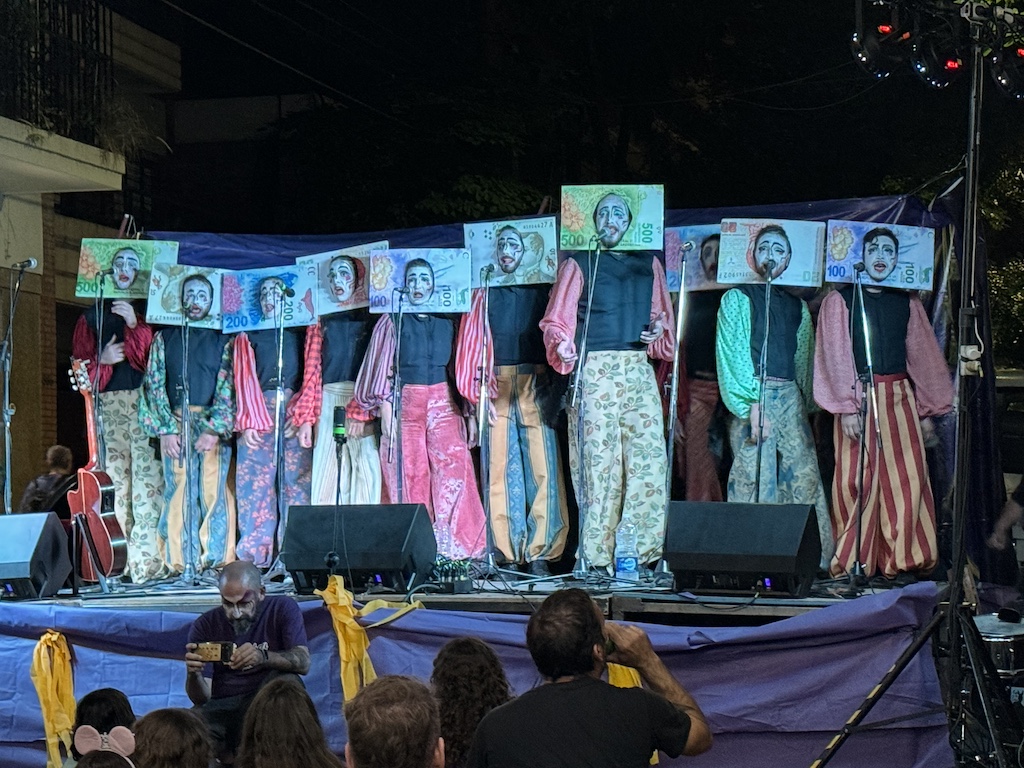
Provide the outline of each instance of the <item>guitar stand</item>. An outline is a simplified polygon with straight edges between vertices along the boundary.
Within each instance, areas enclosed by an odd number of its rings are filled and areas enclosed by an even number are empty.
[[[71,576],[72,582],[72,595],[77,597],[79,593],[79,584],[81,580],[82,548],[79,541],[84,542],[90,558],[96,571],[99,585],[102,594],[110,594],[110,589],[100,563],[95,543],[90,530],[85,521],[85,515],[72,515],[71,535],[72,539],[72,562],[73,568]]]

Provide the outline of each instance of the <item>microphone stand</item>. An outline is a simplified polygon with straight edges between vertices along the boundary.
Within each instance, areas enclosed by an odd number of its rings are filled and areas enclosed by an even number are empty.
[[[91,387],[94,394],[92,405],[97,442],[97,461],[99,470],[105,471],[106,450],[105,445],[105,430],[103,425],[102,410],[99,394],[100,358],[104,345],[104,326],[105,322],[104,299],[104,292],[105,276],[111,274],[110,270],[105,270],[97,276],[97,297],[94,305],[96,316],[97,350],[97,358],[91,382]]]
[[[182,540],[184,550],[183,569],[180,580],[191,586],[196,586],[198,576],[194,553],[195,542],[194,537],[194,502],[192,448],[190,397],[188,378],[189,364],[190,326],[186,307],[182,306],[181,336],[182,340],[182,367],[179,388],[181,393],[180,442],[178,465],[184,469],[183,480],[185,487],[182,515],[184,533]]]
[[[493,265],[489,265],[482,271],[483,283],[483,316],[484,332],[482,336],[478,369],[480,378],[479,395],[477,409],[478,443],[480,450],[480,483],[482,491],[482,500],[485,513],[486,554],[482,568],[484,577],[494,576],[500,571],[494,554],[495,544],[491,517],[489,424],[488,419],[489,405],[489,368],[487,364],[488,342],[491,338],[489,319],[489,291]]]
[[[755,466],[755,478],[753,503],[760,503],[761,489],[761,474],[763,447],[763,431],[765,415],[768,346],[770,325],[771,288],[774,277],[773,273],[776,265],[774,260],[769,259],[766,263],[765,301],[764,316],[764,329],[759,361],[759,406],[757,432],[755,439],[757,447]]]
[[[686,269],[685,254],[681,254],[680,269],[680,285],[678,305],[677,309],[675,346],[671,372],[671,379],[669,395],[667,441],[667,453],[668,467],[666,481],[666,497],[668,504],[671,500],[674,454],[674,435],[678,409],[677,400],[679,388],[680,357],[679,350],[682,342],[686,312],[688,305],[685,288],[685,275]]]
[[[858,456],[857,502],[856,515],[856,554],[854,563],[850,572],[848,589],[856,594],[867,582],[862,559],[862,547],[864,500],[864,485],[866,470],[867,449],[866,442],[869,416],[873,412],[875,416],[874,425],[877,447],[881,449],[881,436],[878,415],[877,391],[874,382],[873,347],[863,294],[862,269],[855,269],[854,299],[859,306],[860,323],[864,341],[865,357],[867,374],[860,377],[864,389],[859,408],[860,432],[860,442]],[[851,315],[851,344],[853,339],[852,327],[853,319]]]
[[[587,346],[595,286],[600,262],[601,248],[600,240],[595,237],[593,249],[588,252],[589,281],[587,287],[587,304],[584,316],[584,323],[572,382],[570,388],[569,405],[577,409],[577,453],[581,491],[580,495],[583,503],[579,505],[579,539],[577,549],[577,559],[573,571],[574,578],[581,580],[588,579],[590,568],[583,541],[583,532],[585,528],[586,512],[590,492],[584,457],[586,452],[584,437],[585,402],[583,396],[583,371],[588,351]]]
[[[0,358],[3,370],[3,387],[4,457],[5,466],[4,479],[4,513],[9,514],[13,513],[11,480],[12,464],[12,444],[11,421],[16,409],[10,401],[10,384],[13,350],[13,329],[16,310],[26,266],[20,266],[16,277],[11,280],[8,320],[3,340],[0,344]]]
[[[392,318],[396,336],[395,348],[392,366],[392,402],[391,425],[390,433],[392,438],[389,444],[388,457],[389,464],[394,458],[396,465],[396,479],[397,503],[404,503],[404,473],[400,412],[401,408],[402,388],[400,369],[403,317],[403,300],[405,293],[403,289],[398,290],[398,312]]]
[[[287,507],[283,498],[284,485],[283,478],[283,430],[281,424],[284,406],[283,369],[284,327],[283,321],[285,294],[281,292],[275,302],[276,362],[276,374],[275,385],[273,445],[273,464],[275,471],[275,480],[274,485],[278,515],[277,542],[283,542],[287,521]],[[268,575],[275,575],[281,568],[279,546],[278,551],[267,572]]]

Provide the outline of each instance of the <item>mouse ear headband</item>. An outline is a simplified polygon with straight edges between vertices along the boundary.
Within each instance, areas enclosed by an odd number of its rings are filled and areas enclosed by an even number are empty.
[[[96,728],[90,725],[84,725],[76,729],[74,736],[74,744],[79,753],[83,755],[99,750],[111,751],[123,757],[131,768],[135,767],[129,756],[135,751],[135,739],[132,731],[123,726],[116,726],[108,733],[99,733]]]

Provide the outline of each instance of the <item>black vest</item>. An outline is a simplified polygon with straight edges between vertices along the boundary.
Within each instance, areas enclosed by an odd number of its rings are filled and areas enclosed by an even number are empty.
[[[544,284],[504,287],[490,290],[488,298],[488,314],[494,348],[495,365],[541,364],[545,362],[546,355],[539,323],[546,311],[551,285]]]
[[[402,384],[431,385],[448,381],[447,367],[452,356],[455,334],[455,320],[453,315],[417,314],[404,314],[402,318],[400,361],[400,376]]]
[[[697,373],[717,374],[716,347],[715,343],[718,311],[724,290],[690,292],[686,294],[687,312],[684,331],[685,359],[687,371],[691,378]]]
[[[229,341],[229,337],[214,329],[189,328],[189,355],[188,366],[189,404],[204,407],[212,405],[224,349]],[[165,344],[166,382],[167,395],[173,410],[177,410],[181,405],[182,392],[179,386],[182,382],[183,356],[182,331],[177,326],[159,330]]]
[[[795,359],[797,344],[797,332],[802,319],[802,300],[778,287],[772,286],[769,316],[770,329],[767,353],[767,376],[780,379],[795,380]],[[764,335],[765,286],[761,284],[740,285],[735,289],[743,293],[749,299],[751,307],[751,331],[750,346],[755,375],[760,375],[760,358]]]
[[[588,351],[623,350],[643,350],[647,346],[638,338],[650,321],[654,277],[652,252],[621,252],[607,251],[601,253],[597,266],[597,279],[594,287],[587,346]],[[578,351],[581,347],[590,285],[590,262],[598,258],[585,252],[576,252],[571,257],[579,266],[585,278],[578,306],[576,344]]]
[[[99,330],[97,326],[97,315],[95,306],[91,307],[85,311],[84,316],[86,322],[98,340],[99,347],[94,354],[97,361],[100,352],[112,336],[116,336],[118,342],[125,342],[125,322],[123,318],[111,312],[112,301],[104,301],[103,327],[102,332],[103,338],[99,340]],[[144,376],[144,372],[136,370],[126,359],[112,367],[112,375],[102,391],[110,392],[136,389],[141,386]],[[141,302],[131,302],[141,320],[145,315],[145,309]]]
[[[906,353],[907,332],[910,316],[910,295],[903,291],[883,288],[880,292],[862,291],[872,346],[874,374],[879,375],[905,374],[907,370]],[[840,293],[846,303],[853,331],[852,336],[855,363],[858,373],[867,374],[867,368],[862,321],[859,301],[854,301],[854,285],[841,288]]]
[[[253,349],[260,386],[264,391],[277,389],[277,332],[274,328],[248,332],[248,337]],[[283,389],[297,391],[301,384],[302,366],[301,358],[304,347],[303,329],[285,328],[283,337],[282,372]]]
[[[321,317],[322,343],[321,351],[322,367],[322,380],[324,384],[348,381],[355,381],[367,349],[376,317],[371,315],[366,307]]]

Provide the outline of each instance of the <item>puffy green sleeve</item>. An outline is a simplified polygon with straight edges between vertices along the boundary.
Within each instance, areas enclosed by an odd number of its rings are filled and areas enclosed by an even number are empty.
[[[178,422],[172,411],[166,389],[166,370],[164,338],[162,333],[157,333],[150,348],[148,362],[139,399],[138,416],[143,432],[150,437],[159,437],[163,435],[177,434],[179,430]]]
[[[814,330],[808,306],[805,301],[801,301],[801,322],[797,331],[797,342],[795,364],[795,370],[796,382],[801,393],[806,412],[810,413],[819,410],[813,395],[813,367],[815,343]]]
[[[760,392],[751,354],[751,305],[746,296],[740,291],[733,289],[726,292],[719,307],[716,340],[716,351],[719,387],[723,401],[730,412],[742,419],[749,419],[751,406],[759,401]]]
[[[224,346],[221,363],[218,373],[215,387],[213,401],[209,409],[205,410],[199,422],[204,430],[225,437],[229,437],[233,430],[235,418],[235,401],[233,367],[234,338]]]

